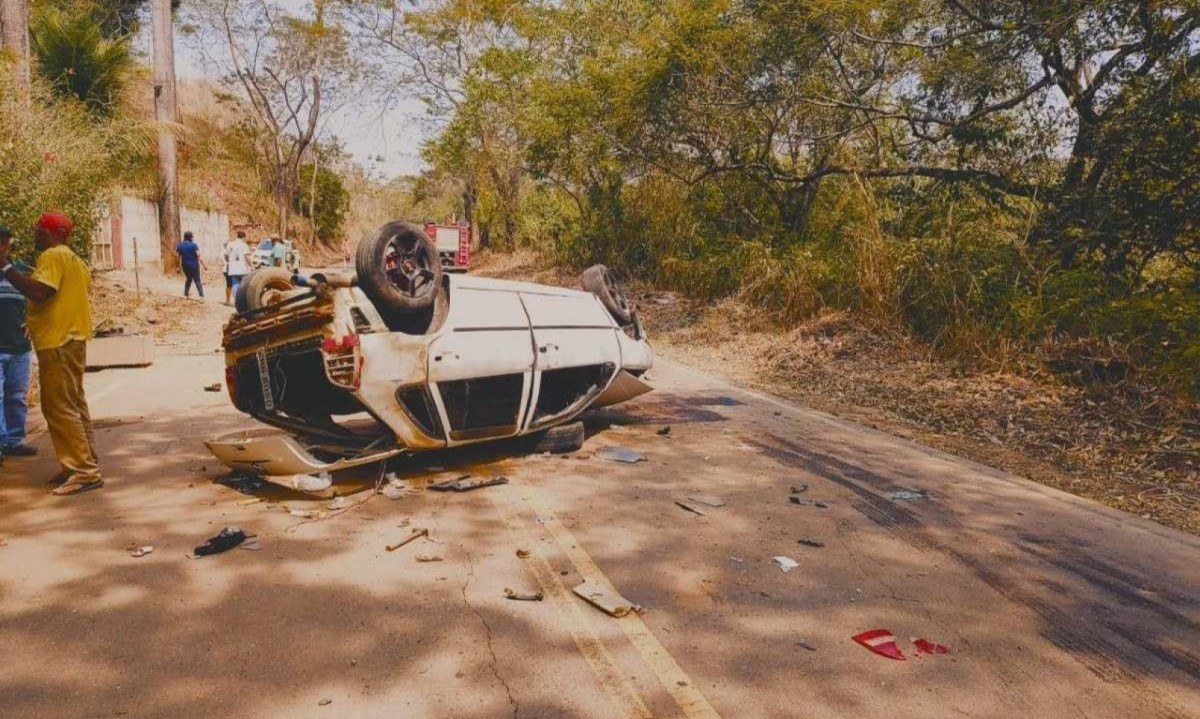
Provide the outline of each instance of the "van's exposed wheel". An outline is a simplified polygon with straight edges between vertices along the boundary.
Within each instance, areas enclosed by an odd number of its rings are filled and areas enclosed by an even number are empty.
[[[257,309],[275,302],[279,293],[294,289],[291,278],[292,274],[283,268],[271,267],[264,267],[253,271],[242,280],[235,295],[235,307],[239,313]]]
[[[623,288],[613,272],[603,265],[595,265],[585,270],[582,276],[582,284],[584,289],[595,294],[606,308],[619,324],[624,325],[632,321],[632,308],[626,296]]]
[[[391,222],[384,225],[372,236],[359,244],[356,255],[356,267],[359,285],[386,320],[430,311],[434,305],[442,279],[441,263],[435,246],[420,226],[406,222]]]
[[[583,421],[577,421],[562,425],[556,426],[534,436],[531,448],[534,453],[566,453],[580,450],[585,440],[585,429]]]

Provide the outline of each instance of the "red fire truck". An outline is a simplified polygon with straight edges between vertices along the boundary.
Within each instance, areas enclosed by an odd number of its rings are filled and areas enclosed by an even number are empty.
[[[454,272],[465,272],[469,269],[472,234],[470,226],[463,224],[442,224],[426,223],[424,229],[426,233],[434,243],[441,259],[443,271]]]

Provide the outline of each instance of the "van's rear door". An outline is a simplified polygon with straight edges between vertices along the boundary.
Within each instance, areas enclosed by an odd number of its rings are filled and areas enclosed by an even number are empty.
[[[451,444],[516,435],[521,425],[532,383],[534,355],[528,319],[518,293],[508,290],[488,289],[460,286],[455,288],[446,324],[450,329],[431,343],[428,361],[430,385]]]

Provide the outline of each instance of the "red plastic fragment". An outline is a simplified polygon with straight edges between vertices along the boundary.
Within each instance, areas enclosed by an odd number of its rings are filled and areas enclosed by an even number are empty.
[[[946,646],[933,643],[925,639],[922,638],[918,639],[913,639],[912,641],[916,649],[916,654],[948,654],[949,650]]]
[[[852,637],[853,640],[877,655],[896,660],[904,661],[906,658],[897,643],[895,637],[889,629],[876,629],[861,633]]]

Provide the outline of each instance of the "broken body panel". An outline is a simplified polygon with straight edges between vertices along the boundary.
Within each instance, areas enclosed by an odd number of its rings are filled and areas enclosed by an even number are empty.
[[[654,357],[638,323],[623,328],[617,324],[596,296],[584,291],[453,274],[444,279],[448,308],[425,335],[391,331],[364,293],[356,287],[323,285],[287,293],[282,302],[232,319],[224,331],[228,387],[235,406],[276,429],[233,433],[206,442],[210,450],[231,469],[271,475],[334,471],[408,452],[456,446],[534,433],[571,420],[589,407],[615,404],[651,390],[639,377],[652,366]]]

